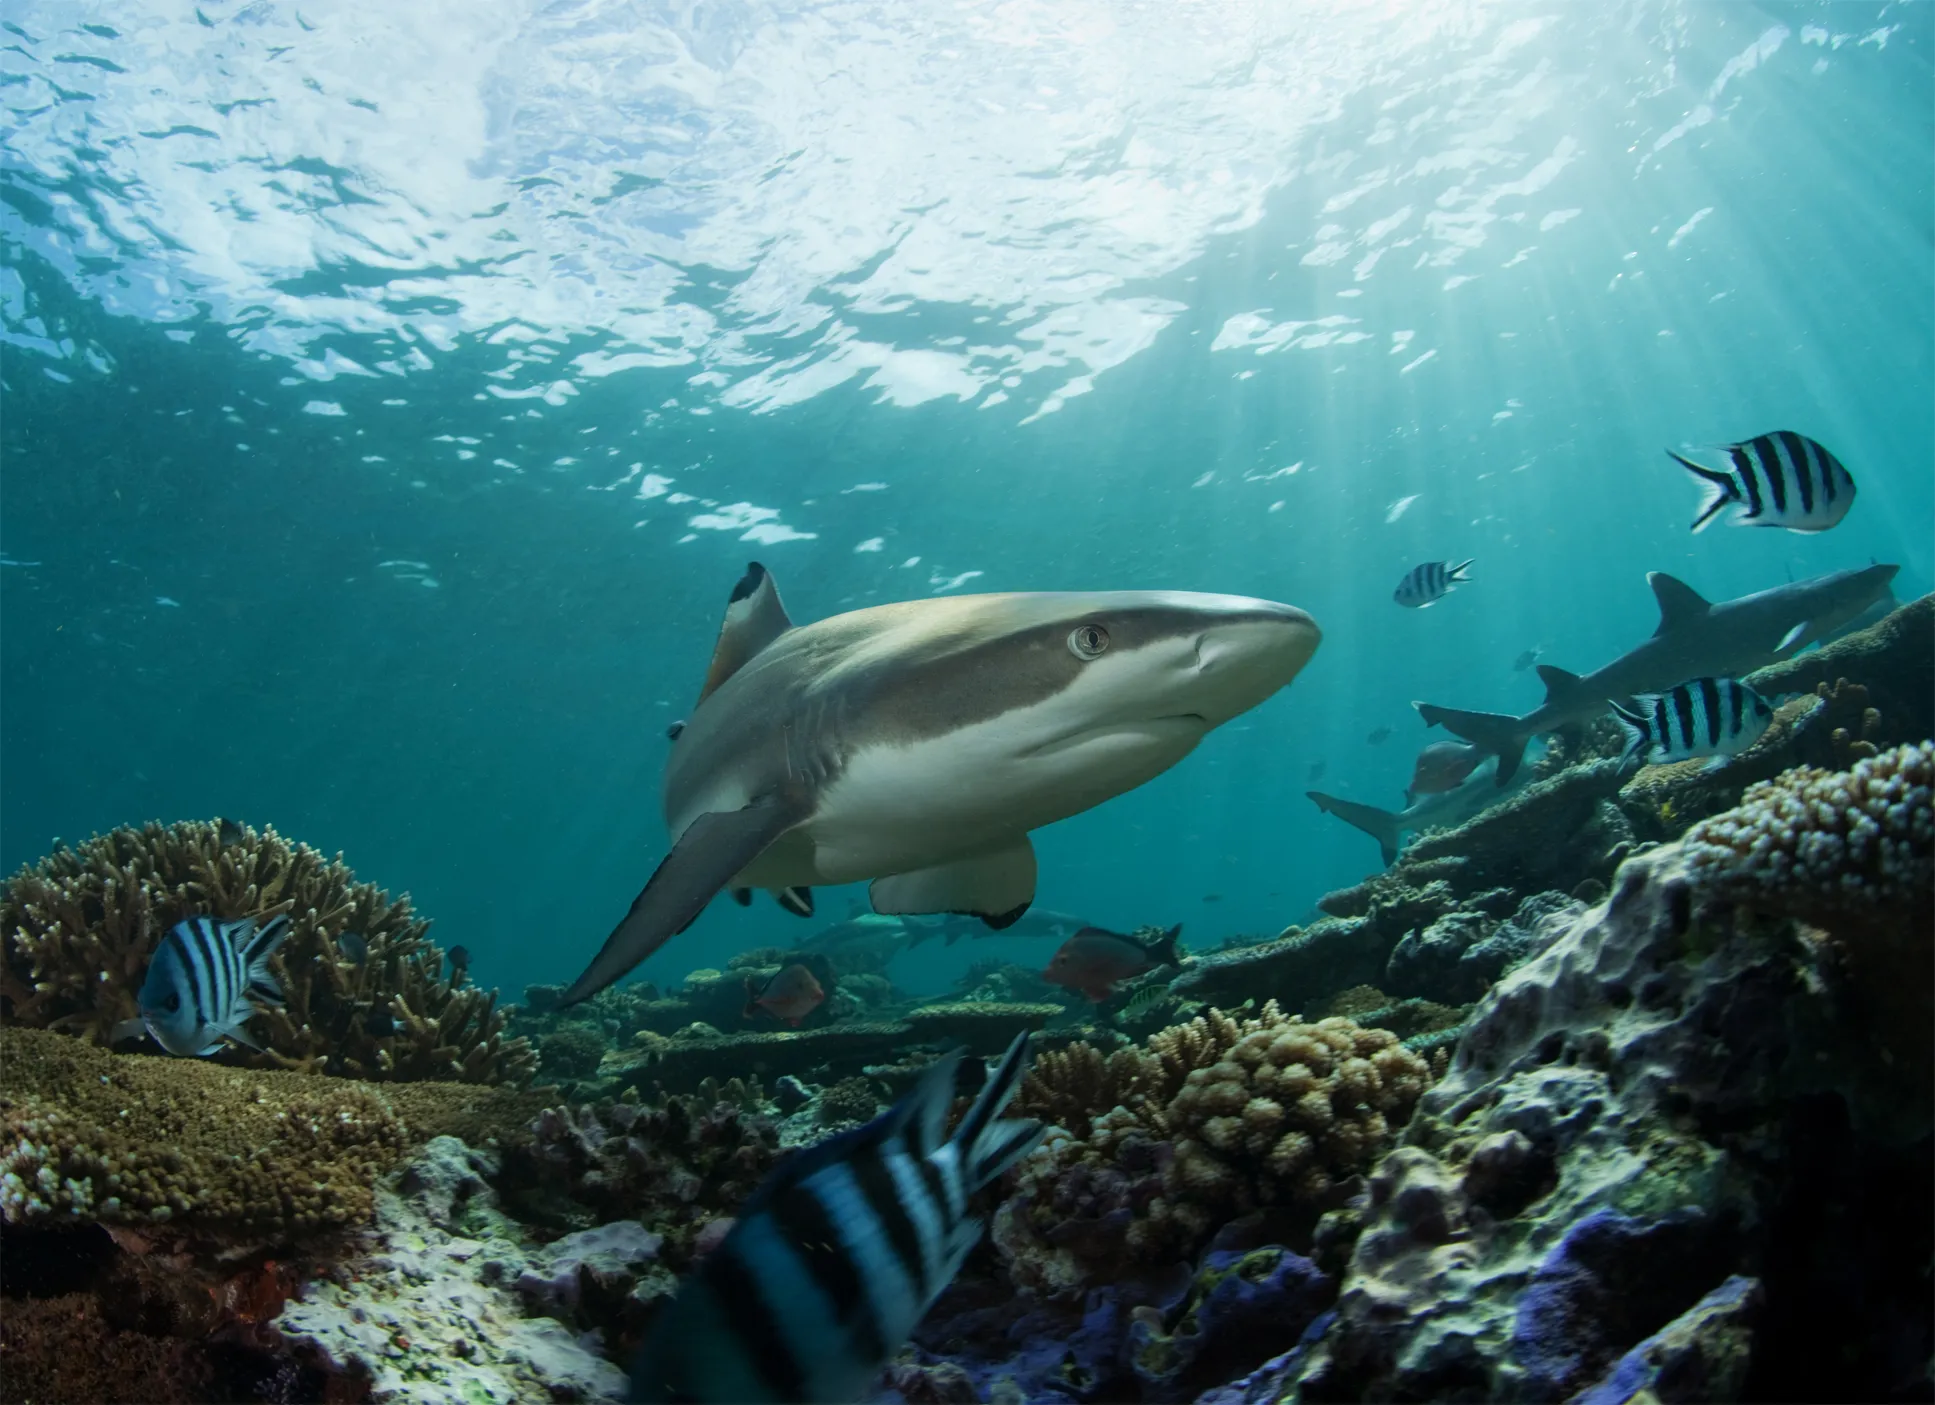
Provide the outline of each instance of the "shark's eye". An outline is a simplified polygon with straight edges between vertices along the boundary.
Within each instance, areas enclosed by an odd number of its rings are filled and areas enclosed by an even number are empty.
[[[1068,636],[1067,643],[1070,652],[1080,659],[1089,660],[1099,657],[1108,648],[1110,640],[1107,630],[1098,625],[1087,624],[1076,627]]]

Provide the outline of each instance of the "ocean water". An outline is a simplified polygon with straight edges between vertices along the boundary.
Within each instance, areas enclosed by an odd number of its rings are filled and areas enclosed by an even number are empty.
[[[798,621],[881,601],[974,590],[1172,588],[1258,594],[1309,609],[1327,638],[1303,676],[1152,784],[1038,834],[1042,905],[1117,927],[1178,922],[1196,946],[1277,930],[1376,866],[1375,846],[1307,801],[1308,787],[1391,805],[1427,739],[1410,701],[1524,712],[1540,697],[1518,654],[1589,671],[1654,628],[1646,571],[1671,571],[1715,599],[1873,560],[1899,562],[1904,600],[1935,584],[1934,6],[1860,3],[988,3],[117,3],[17,0],[6,8],[0,195],[0,863],[121,823],[228,815],[343,853],[361,877],[411,894],[487,986],[571,980],[665,852],[657,794],[667,727],[695,697],[727,591],[750,559],[768,565]],[[1861,495],[1849,519],[1824,535],[1688,527],[1700,495],[1663,448],[1722,443],[1778,427],[1814,435],[1850,466]],[[813,929],[767,904],[715,906],[639,971],[654,981]],[[1014,937],[917,951],[901,982],[937,990],[970,958],[1046,956]],[[1473,581],[1430,610],[1400,610],[1390,593],[1417,562],[1471,557]],[[844,916],[860,888],[820,893],[821,916]]]

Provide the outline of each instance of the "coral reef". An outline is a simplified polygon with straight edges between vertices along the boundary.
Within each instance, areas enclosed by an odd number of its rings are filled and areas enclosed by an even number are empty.
[[[734,1212],[778,1160],[779,1133],[757,1087],[735,1079],[723,1085],[709,1083],[692,1095],[667,1095],[648,1102],[545,1108],[530,1124],[528,1137],[506,1138],[500,1186],[509,1205],[527,1220],[556,1229],[583,1230],[617,1219],[641,1220],[664,1234],[667,1260],[683,1266],[694,1238],[709,1218]]]
[[[1686,845],[1672,845],[1628,862],[1609,903],[1582,915],[1542,952],[1503,978],[1480,1004],[1445,1076],[1424,1095],[1400,1145],[1375,1168],[1365,1197],[1330,1218],[1354,1238],[1333,1321],[1276,1370],[1290,1399],[1630,1399],[1644,1388],[1664,1398],[1900,1399],[1925,1388],[1935,1306],[1921,1268],[1935,1244],[1928,1117],[1866,1120],[1877,1072],[1861,1062],[1862,1037],[1815,945],[1789,923],[1741,922],[1701,905],[1715,877]]]
[[[325,1072],[370,1080],[445,1079],[485,1083],[524,1081],[535,1062],[528,1044],[503,1038],[504,1013],[495,1008],[496,995],[465,984],[461,969],[443,979],[444,953],[425,938],[428,922],[413,916],[407,896],[396,900],[305,845],[225,820],[116,829],[55,853],[13,875],[0,910],[0,1009],[10,1024],[62,1030],[105,1045],[117,1024],[136,1016],[136,996],[160,937],[186,915],[207,914],[224,919],[289,913],[292,931],[271,964],[286,996],[282,1009],[265,1009],[249,1023],[264,1052],[231,1047],[215,1058],[237,1066]]]
[[[649,1237],[620,1230],[599,1252],[582,1242],[541,1247],[501,1212],[489,1182],[496,1168],[489,1156],[443,1136],[378,1192],[375,1225],[352,1254],[285,1308],[274,1323],[286,1340],[314,1350],[340,1373],[368,1376],[376,1399],[437,1405],[456,1400],[503,1405],[532,1400],[623,1400],[626,1375],[558,1318],[581,1322],[587,1294],[616,1297],[615,1318],[642,1317],[674,1281],[646,1253]],[[608,1350],[623,1350],[623,1334],[600,1344]],[[547,1315],[526,1316],[527,1305]]]
[[[1131,1265],[1165,1262],[1194,1253],[1220,1225],[1257,1210],[1317,1208],[1338,1182],[1367,1170],[1428,1083],[1430,1068],[1389,1033],[1334,1016],[1309,1025],[1269,1004],[1254,1018],[1238,1019],[1217,1010],[1155,1035],[1142,1049],[1119,1051],[1106,1059],[1082,1045],[1042,1057],[1014,1100],[1018,1114],[1058,1118],[1043,1145],[1022,1164],[1018,1191],[997,1212],[995,1236],[1017,1283],[1046,1292],[1063,1291]]]
[[[238,1070],[198,1060],[112,1055],[84,1041],[39,1030],[6,1028],[0,1035],[6,1077],[0,1093],[0,1223],[7,1225],[98,1222],[248,1243],[298,1239],[336,1232],[368,1220],[373,1183],[423,1138],[447,1130],[473,1130],[515,1117],[530,1095],[452,1085],[378,1085],[283,1072]]]
[[[1768,698],[1787,693],[1814,693],[1828,698],[1850,681],[1862,689],[1862,710],[1876,711],[1872,736],[1856,731],[1850,740],[1865,740],[1882,747],[1935,735],[1935,691],[1929,684],[1935,677],[1935,595],[1925,595],[1896,609],[1876,624],[1748,675],[1746,681]],[[1806,764],[1829,764],[1829,756],[1813,755],[1796,758]],[[1833,725],[1847,727],[1845,712]]]

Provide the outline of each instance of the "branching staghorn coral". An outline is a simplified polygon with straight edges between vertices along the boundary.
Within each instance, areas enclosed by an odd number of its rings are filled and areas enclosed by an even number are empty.
[[[1313,1206],[1339,1181],[1367,1170],[1430,1082],[1430,1067],[1386,1029],[1366,1029],[1338,1016],[1307,1024],[1269,1002],[1253,1019],[1213,1010],[1106,1058],[1079,1044],[1040,1060],[1015,1099],[1015,1112],[1055,1122],[1042,1146],[1022,1164],[1019,1190],[998,1211],[995,1234],[1017,1283],[1049,1292],[1066,1290],[1137,1264],[1162,1263],[1194,1253],[1220,1225],[1254,1210]]]
[[[265,1009],[248,1024],[265,1052],[232,1049],[216,1057],[241,1066],[323,1072],[376,1080],[442,1079],[484,1083],[528,1080],[535,1059],[525,1040],[506,1040],[495,994],[443,977],[444,952],[425,937],[429,922],[413,915],[407,896],[396,900],[305,845],[226,821],[116,828],[15,873],[0,904],[0,1009],[12,1024],[61,1030],[105,1045],[117,1024],[136,1016],[136,998],[155,947],[170,927],[186,916],[204,914],[223,919],[289,913],[292,929],[271,963],[286,998],[282,1009]]]

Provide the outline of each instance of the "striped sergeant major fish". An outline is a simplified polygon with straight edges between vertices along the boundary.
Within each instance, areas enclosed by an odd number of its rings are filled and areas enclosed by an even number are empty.
[[[1029,1036],[1023,1032],[1010,1046],[951,1137],[942,1135],[954,1092],[958,1050],[937,1061],[905,1099],[871,1123],[793,1155],[754,1193],[719,1246],[704,1257],[654,1323],[634,1368],[631,1399],[646,1402],[824,1402],[857,1400],[956,1274],[985,1227],[968,1209],[970,1197],[1035,1147],[1045,1132],[1039,1122],[999,1119],[1028,1065]]]
[[[227,1039],[260,1050],[243,1026],[257,1011],[253,997],[279,1004],[283,995],[267,963],[289,933],[289,916],[281,913],[259,927],[254,917],[225,922],[208,916],[189,917],[175,925],[159,943],[137,997],[138,1018],[116,1026],[114,1038],[130,1037],[145,1029],[170,1055],[202,1057],[216,1053]]]
[[[1473,558],[1460,563],[1433,561],[1417,566],[1403,578],[1393,595],[1397,603],[1408,608],[1426,608],[1448,594],[1455,584],[1467,582],[1470,578],[1465,573],[1473,563]]]
[[[1781,527],[1804,534],[1831,529],[1845,517],[1855,497],[1856,486],[1844,466],[1822,444],[1792,431],[1776,431],[1723,447],[1731,466],[1725,471],[1706,468],[1668,449],[1669,456],[1704,482],[1705,495],[1691,531],[1703,531],[1723,509],[1734,508],[1729,525]]]
[[[1627,705],[1616,701],[1611,706],[1629,740],[1622,762],[1629,765],[1636,759],[1657,764],[1711,756],[1707,771],[1721,768],[1729,759],[1753,745],[1769,726],[1773,713],[1771,704],[1750,686],[1730,678],[1701,677],[1662,693],[1638,695]]]

